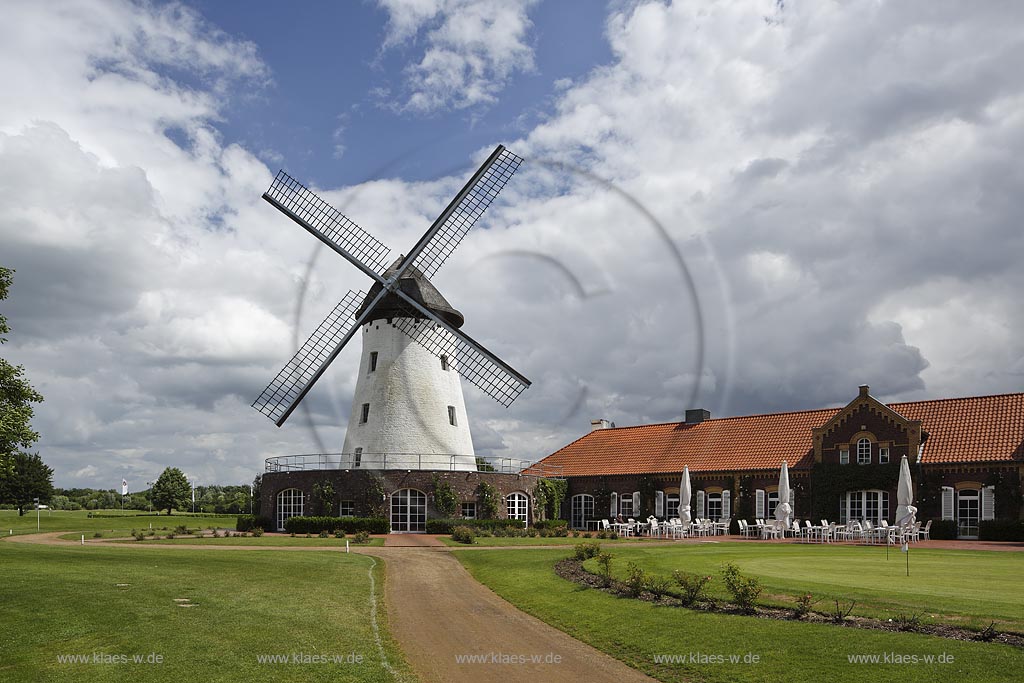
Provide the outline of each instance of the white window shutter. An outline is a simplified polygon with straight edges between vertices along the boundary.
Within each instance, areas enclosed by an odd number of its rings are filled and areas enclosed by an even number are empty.
[[[617,516],[618,512],[618,496],[616,492],[612,492],[610,496],[610,514],[613,518]]]
[[[942,520],[954,520],[954,491],[952,487],[942,486],[941,503],[941,514]]]
[[[981,488],[981,520],[986,521],[995,519],[995,491],[994,486],[987,486]]]
[[[722,494],[722,515],[721,520],[731,520],[731,491],[725,489]]]
[[[639,517],[640,513],[640,494],[638,491],[632,493],[633,507],[633,515]]]
[[[664,509],[665,495],[663,491],[660,490],[655,492],[655,516],[661,518],[665,515]]]
[[[703,490],[698,490],[696,494],[696,517],[703,519],[706,517],[705,512],[705,495]]]
[[[765,491],[761,489],[757,489],[755,493],[755,517],[761,519],[765,518]]]

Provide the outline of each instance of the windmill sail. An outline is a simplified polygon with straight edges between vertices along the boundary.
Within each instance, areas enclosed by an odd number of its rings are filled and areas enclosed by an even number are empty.
[[[382,273],[388,264],[387,258],[391,250],[336,209],[282,170],[278,173],[269,189],[264,193],[263,198],[363,270],[372,275]]]
[[[403,267],[409,262],[428,278],[436,273],[490,205],[524,160],[500,145],[499,145],[450,203],[409,253]]]
[[[348,340],[358,325],[352,323],[353,316],[367,295],[363,292],[349,291],[253,403],[253,407],[274,421],[280,426],[290,414]]]

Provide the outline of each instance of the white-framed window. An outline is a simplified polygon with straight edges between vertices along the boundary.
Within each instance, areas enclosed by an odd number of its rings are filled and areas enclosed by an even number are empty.
[[[354,516],[355,512],[355,508],[354,501],[348,500],[344,500],[340,502],[339,511],[339,516],[341,517]]]
[[[840,464],[849,464],[849,456],[850,454],[848,449],[841,449],[839,455],[839,460]]]
[[[889,447],[879,447],[879,464],[888,464],[890,460],[889,455]]]
[[[570,516],[570,523],[573,529],[585,529],[587,520],[594,519],[595,498],[589,494],[578,494],[571,497]]]
[[[378,356],[378,352],[370,352],[369,363],[369,372],[372,373],[376,371],[377,367]]]
[[[857,443],[857,463],[861,465],[871,463],[871,443],[869,439],[865,438],[861,438]]]
[[[723,509],[723,500],[722,493],[719,492],[715,493],[705,493],[706,517],[712,520],[718,520],[722,517]]]
[[[353,457],[353,467],[358,469],[361,465],[361,459],[363,451],[363,447],[357,447],[354,452]]]
[[[365,403],[361,405],[360,423],[363,424],[367,423],[369,414],[370,405],[369,403]]]
[[[441,367],[443,371],[448,371],[450,368],[448,357],[447,355],[441,355],[440,358]]]
[[[462,502],[460,512],[462,517],[466,519],[476,519],[476,502]]]
[[[450,425],[455,426],[457,425],[456,417],[456,413],[455,406],[449,405],[447,408],[448,418]]]
[[[680,501],[678,494],[666,494],[666,504],[665,515],[667,519],[679,518]]]
[[[303,515],[304,503],[304,497],[301,490],[294,488],[281,490],[277,495],[276,500],[277,531],[285,531],[285,521],[292,516],[299,516]]]
[[[840,523],[851,521],[867,520],[877,525],[889,517],[889,492],[878,490],[849,491],[841,497],[840,506]]]
[[[619,514],[625,519],[631,517],[635,514],[634,501],[632,493],[623,493],[619,495]]]
[[[512,492],[506,497],[507,513],[508,518],[522,521],[525,524],[528,520],[528,498],[524,493],[516,492]]]
[[[769,519],[774,519],[775,511],[779,503],[779,499],[778,490],[766,492],[765,508],[763,518]]]

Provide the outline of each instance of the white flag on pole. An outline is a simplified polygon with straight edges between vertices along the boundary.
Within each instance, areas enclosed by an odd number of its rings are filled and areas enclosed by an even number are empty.
[[[905,541],[901,547],[901,551],[904,552],[908,552],[909,550],[909,546]]]
[[[195,501],[195,489],[193,485],[192,490],[192,502],[194,505]]]
[[[122,495],[127,495],[129,491],[128,490],[128,483],[126,479],[122,479]]]

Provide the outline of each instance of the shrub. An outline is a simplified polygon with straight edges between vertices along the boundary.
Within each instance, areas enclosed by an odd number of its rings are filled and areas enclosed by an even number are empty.
[[[260,526],[254,526],[251,530],[252,535],[255,537],[261,537],[264,533],[264,529]]]
[[[285,530],[290,533],[304,534],[309,533],[319,533],[325,530],[329,532],[334,530],[341,529],[347,533],[356,533],[360,531],[365,531],[369,534],[385,534],[390,532],[390,522],[387,518],[379,517],[326,517],[292,516],[285,521]]]
[[[806,593],[797,597],[796,605],[793,614],[794,618],[801,619],[805,617],[809,614],[811,608],[815,602],[810,593]]]
[[[750,613],[755,612],[756,600],[764,589],[756,577],[746,577],[740,574],[738,567],[733,563],[726,563],[723,567],[722,572],[725,585],[727,589],[733,597],[734,602],[743,612]]]
[[[929,535],[931,539],[944,540],[955,540],[958,535],[958,529],[956,521],[952,520],[933,520]]]
[[[264,529],[274,528],[271,525],[271,519],[253,515],[239,515],[236,519],[236,531],[243,532],[252,531],[256,526]]]
[[[909,616],[903,613],[901,613],[896,616],[894,620],[897,630],[904,631],[915,631],[919,629],[920,625],[920,615],[916,613]]]
[[[546,529],[554,531],[561,529],[565,529],[568,530],[568,521],[561,519],[550,519],[546,520],[540,520],[534,523],[533,526],[538,529]]]
[[[175,538],[175,534],[171,532],[170,532],[166,534],[165,538],[168,539],[173,539]]]
[[[134,537],[136,541],[141,541],[145,539],[145,532],[141,530],[137,530],[133,529],[131,532],[132,537]]]
[[[98,531],[93,534],[93,538],[103,538],[103,533]]]
[[[344,539],[346,535],[344,530],[343,530],[339,528],[334,531],[334,533],[335,537],[339,539]]]
[[[628,591],[631,596],[636,597],[640,595],[648,583],[648,576],[644,570],[638,565],[630,561],[627,565],[627,577],[625,583]]]
[[[653,575],[649,575],[645,585],[646,590],[655,596],[659,598],[663,596],[668,592],[671,585],[671,581],[668,577]]]
[[[585,541],[574,546],[574,556],[576,560],[583,561],[592,558],[597,557],[600,553],[601,548],[599,544],[595,542]]]
[[[611,568],[613,557],[610,553],[599,553],[596,559],[601,571],[603,582],[606,587],[611,585],[612,578],[611,575]]]
[[[474,532],[470,527],[464,526],[458,526],[452,532],[451,537],[454,541],[465,544],[471,544],[475,542],[476,537]]]
[[[352,541],[356,544],[367,544],[370,540],[370,533],[364,530],[360,530],[354,534]]]
[[[705,591],[707,585],[711,579],[712,576],[687,573],[676,570],[673,573],[673,578],[682,590],[681,601],[684,606],[690,606],[705,599],[706,598]]]
[[[324,529],[319,532],[319,538],[329,538],[330,534],[329,533],[326,529]]]
[[[979,522],[979,540],[988,541],[1024,541],[1024,520],[989,520]],[[934,537],[934,531],[935,525],[933,524],[931,536]]]
[[[174,532],[176,534],[183,535],[187,535],[191,533],[187,525],[182,524],[175,527]]]
[[[835,599],[835,608],[830,611],[830,617],[834,623],[843,623],[852,611],[855,605],[855,601],[851,601],[848,607],[844,609],[840,604],[839,600]]]

